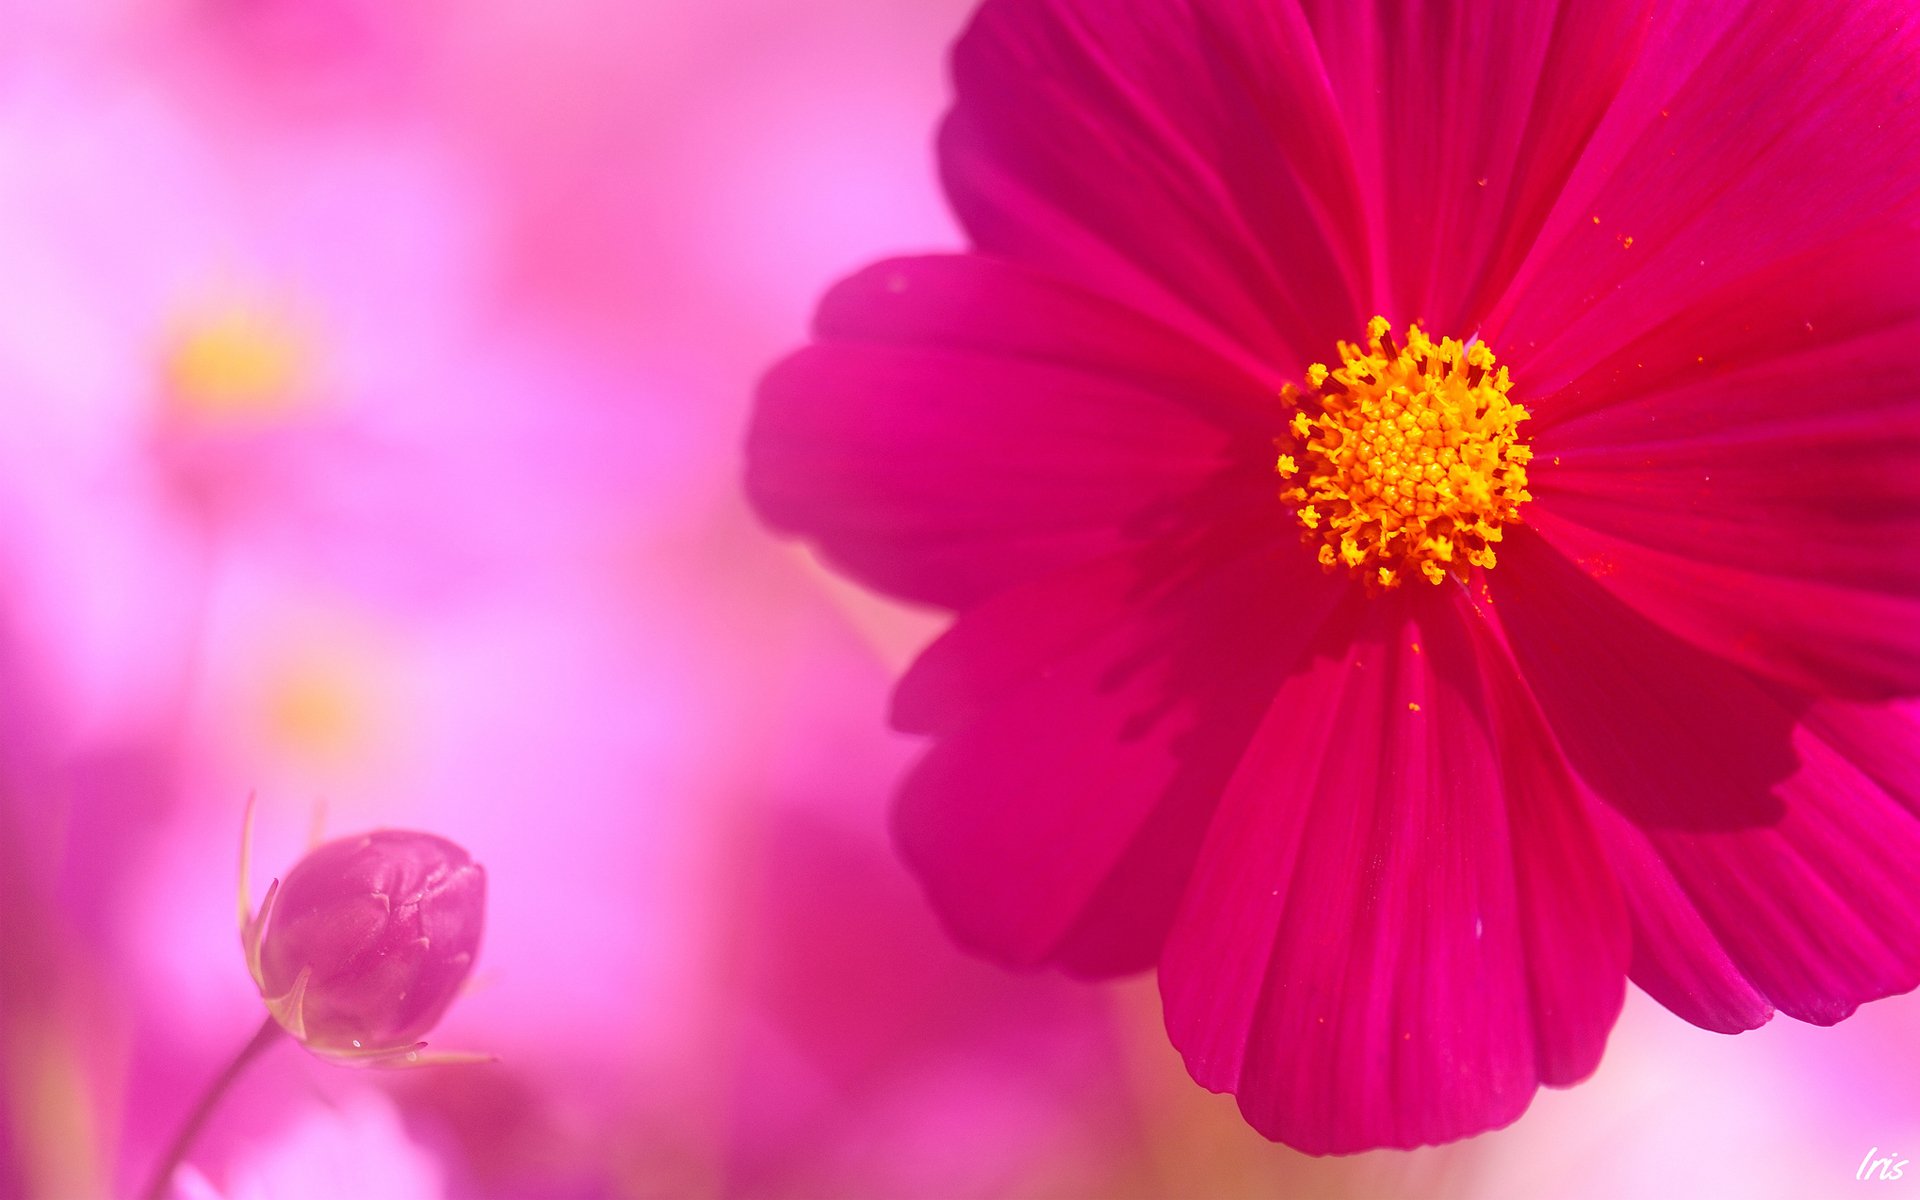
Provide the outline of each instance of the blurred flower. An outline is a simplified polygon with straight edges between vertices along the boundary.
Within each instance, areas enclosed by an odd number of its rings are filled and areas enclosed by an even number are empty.
[[[1888,702],[1920,687],[1920,196],[1911,68],[1920,38],[1903,5],[1789,4],[1757,12],[1629,1],[1517,14],[1492,4],[1428,11],[989,0],[954,54],[958,98],[941,133],[943,177],[977,253],[884,262],[825,297],[815,340],[765,379],[749,447],[748,487],[763,516],[874,588],[960,613],[898,687],[894,723],[938,740],[905,782],[896,817],[900,845],[958,939],[1000,959],[1098,976],[1157,966],[1170,1034],[1199,1083],[1231,1093],[1260,1132],[1315,1153],[1446,1141],[1516,1120],[1541,1084],[1570,1085],[1595,1070],[1629,976],[1688,1021],[1731,1033],[1785,1013],[1822,1024],[1920,982],[1920,808],[1914,711]],[[1393,337],[1416,320],[1442,340]]]
[[[618,1130],[614,1102],[570,1103],[568,1124],[545,1115],[587,1069],[617,1081],[641,1054],[684,1040],[676,1019],[701,1010],[705,979],[682,964],[701,945],[706,834],[687,806],[635,805],[631,796],[707,788],[726,713],[758,652],[734,625],[687,637],[717,606],[659,549],[682,526],[710,523],[711,495],[731,496],[724,445],[691,447],[683,430],[698,405],[666,404],[655,380],[603,355],[497,279],[499,194],[417,109],[275,124],[242,91],[226,90],[218,117],[164,80],[114,59],[52,56],[15,75],[0,112],[0,238],[21,273],[0,301],[0,379],[15,411],[0,449],[8,595],[46,661],[66,721],[50,723],[46,751],[76,765],[72,807],[56,810],[59,899],[105,950],[122,1037],[94,1033],[109,1081],[98,1139],[64,1141],[105,1178],[145,1174],[232,1032],[260,999],[232,966],[230,886],[218,885],[236,793],[328,796],[349,827],[400,823],[495,847],[487,951],[500,985],[454,1011],[437,1036],[514,1055],[532,1100],[507,1114],[526,1129]],[[249,1120],[246,1110],[221,1113],[200,1153],[214,1167]],[[563,1020],[544,1021],[557,971],[578,983]],[[696,473],[713,483],[653,505],[654,492]],[[555,911],[623,914],[617,924],[555,922]],[[527,828],[525,797],[543,794],[552,820]]]
[[[460,846],[432,834],[380,829],[367,835],[336,840],[313,850],[272,888],[244,932],[249,967],[274,1018],[311,1052],[345,1061],[416,1060],[421,1038],[439,1020],[468,978],[477,952],[484,919],[485,873]]]
[[[333,1103],[316,1102],[300,1107],[294,1119],[245,1147],[225,1172],[221,1187],[193,1168],[182,1170],[176,1194],[182,1200],[319,1200],[346,1195],[372,1200],[427,1200],[447,1194],[443,1170],[434,1154],[410,1138],[393,1104],[375,1091],[359,1090]]]
[[[523,336],[485,335],[487,196],[463,185],[458,164],[431,131],[399,121],[380,129],[213,127],[147,75],[58,58],[21,73],[0,114],[0,154],[23,165],[0,182],[0,249],[20,267],[19,287],[0,299],[0,379],[17,410],[0,455],[10,483],[0,514],[18,554],[14,590],[24,623],[66,662],[57,680],[85,733],[171,724],[202,626],[207,578],[233,549],[317,562],[363,589],[410,598],[471,576],[478,549],[511,531],[468,528],[461,503],[478,489],[454,477],[437,443],[457,437],[476,443],[508,413],[488,370],[496,347],[520,345]]]
[[[123,1008],[102,984],[107,970],[97,940],[84,936],[60,905],[55,887],[61,832],[62,783],[47,754],[50,714],[38,680],[43,664],[33,648],[18,641],[0,616],[0,672],[10,697],[0,720],[0,1124],[0,1197],[104,1195],[108,1066],[122,1032]]]

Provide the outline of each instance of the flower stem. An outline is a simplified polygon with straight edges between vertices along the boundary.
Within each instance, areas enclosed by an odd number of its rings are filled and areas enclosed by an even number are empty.
[[[281,1027],[270,1014],[259,1029],[204,1092],[163,1156],[142,1193],[144,1200],[165,1200],[173,1173],[192,1146],[205,1123],[232,1084],[249,1064],[281,1034]]]

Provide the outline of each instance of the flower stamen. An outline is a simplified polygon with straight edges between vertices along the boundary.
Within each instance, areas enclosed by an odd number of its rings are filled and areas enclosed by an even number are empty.
[[[1417,324],[1409,326],[1402,346],[1385,317],[1368,322],[1366,346],[1338,342],[1341,364],[1333,369],[1316,362],[1306,372],[1307,392],[1288,384],[1281,397],[1293,410],[1286,435],[1278,439],[1277,473],[1291,485],[1283,490],[1327,570],[1348,568],[1378,588],[1393,588],[1417,574],[1437,586],[1450,574],[1463,579],[1470,568],[1493,568],[1503,525],[1516,520],[1518,506],[1528,500],[1526,465],[1533,455],[1516,428],[1531,414],[1508,398],[1511,379],[1485,344],[1445,338],[1436,345]]]

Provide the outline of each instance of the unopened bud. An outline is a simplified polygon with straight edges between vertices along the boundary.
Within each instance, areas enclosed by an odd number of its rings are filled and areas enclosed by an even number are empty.
[[[329,842],[310,852],[272,889],[245,931],[250,968],[270,1011],[284,1028],[313,1052],[337,1058],[379,1060],[408,1057],[444,1013],[468,977],[478,949],[484,918],[485,874],[464,849],[443,838],[420,832],[384,830]]]

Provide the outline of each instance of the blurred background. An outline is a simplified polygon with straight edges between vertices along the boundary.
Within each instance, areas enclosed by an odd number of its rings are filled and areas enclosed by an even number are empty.
[[[739,447],[756,375],[803,336],[812,299],[835,278],[882,254],[959,246],[935,184],[930,135],[945,101],[944,53],[972,5],[949,0],[0,0],[0,1195],[88,1197],[131,1193],[195,1098],[261,1018],[234,934],[234,874],[244,800],[258,791],[257,885],[300,855],[317,804],[335,833],[391,824],[447,834],[488,866],[492,893],[477,985],[434,1034],[435,1046],[496,1052],[498,1064],[404,1073],[345,1072],[279,1044],[231,1094],[182,1175],[183,1194],[204,1197],[1814,1195],[1920,1186],[1854,1180],[1869,1150],[1920,1158],[1920,999],[1885,1001],[1829,1032],[1782,1021],[1736,1040],[1694,1030],[1635,994],[1594,1082],[1542,1098],[1515,1128],[1438,1150],[1313,1161],[1263,1142],[1225,1099],[1196,1089],[1165,1040],[1151,979],[1100,987],[1000,971],[951,949],[886,843],[887,792],[914,747],[883,728],[888,684],[940,621],[862,595],[757,529],[739,496]]]

